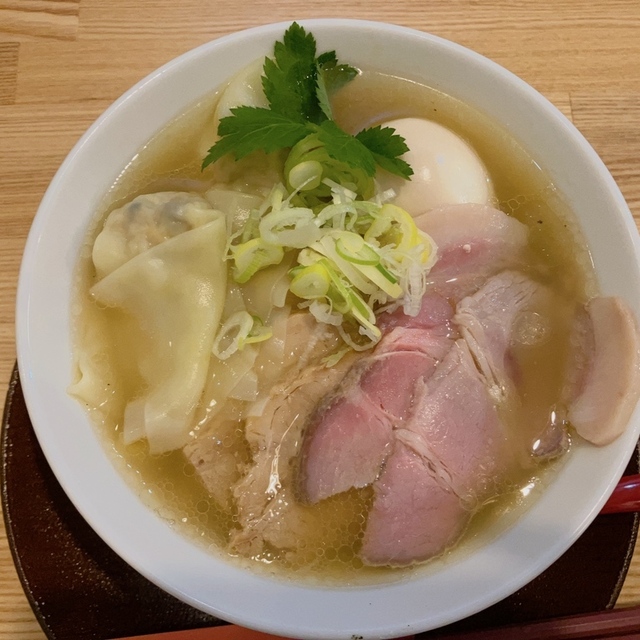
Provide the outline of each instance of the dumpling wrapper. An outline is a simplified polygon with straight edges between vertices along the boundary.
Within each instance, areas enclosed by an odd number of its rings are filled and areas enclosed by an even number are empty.
[[[132,357],[137,358],[136,366],[147,390],[143,396],[132,400],[125,410],[124,435],[126,444],[146,436],[152,454],[157,454],[182,447],[187,441],[193,414],[203,391],[214,337],[221,318],[226,288],[227,268],[225,262],[226,230],[224,217],[221,213],[216,220],[174,237],[133,258],[92,287],[91,293],[98,303],[120,309],[135,319],[134,325],[139,333],[131,342],[140,346]]]
[[[204,198],[195,193],[175,192],[158,192],[139,196],[109,214],[101,231],[96,238],[92,250],[92,258],[98,279],[105,277],[137,255],[163,242],[184,232],[203,225],[217,218],[218,214]]]

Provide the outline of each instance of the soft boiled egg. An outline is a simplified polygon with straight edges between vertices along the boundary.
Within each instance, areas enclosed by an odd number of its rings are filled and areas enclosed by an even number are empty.
[[[477,153],[466,141],[449,129],[435,122],[420,118],[403,118],[386,122],[382,126],[392,128],[405,139],[409,150],[401,157],[412,166],[414,173],[409,181],[384,172],[378,175],[378,183],[382,190],[393,189],[396,194],[394,203],[407,211],[414,217],[440,205],[470,203],[488,204],[494,195],[491,179],[486,168]]]

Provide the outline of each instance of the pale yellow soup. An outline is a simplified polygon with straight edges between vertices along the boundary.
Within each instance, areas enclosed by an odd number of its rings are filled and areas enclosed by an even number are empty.
[[[307,507],[308,532],[293,549],[265,548],[254,557],[244,558],[228,548],[229,535],[238,522],[233,501],[222,507],[207,494],[192,466],[180,450],[158,456],[149,455],[144,441],[126,447],[122,440],[123,413],[127,402],[141,392],[140,381],[128,357],[132,346],[112,337],[126,335],[126,319],[115,310],[97,307],[88,292],[96,277],[91,260],[91,246],[109,212],[140,194],[166,190],[205,192],[215,180],[244,185],[243,171],[251,171],[250,190],[258,191],[278,177],[279,160],[272,162],[268,170],[260,172],[262,157],[237,164],[224,161],[202,173],[200,166],[207,141],[211,141],[216,96],[212,96],[187,111],[155,136],[128,164],[105,198],[86,241],[78,271],[76,303],[76,354],[90,353],[104,387],[104,402],[89,410],[117,465],[143,499],[167,522],[214,552],[280,575],[315,581],[367,582],[400,577],[413,569],[373,568],[364,566],[357,554],[373,493],[370,487],[341,494]],[[560,383],[569,343],[569,315],[573,307],[596,293],[594,276],[574,218],[545,174],[520,145],[492,121],[469,106],[428,87],[366,70],[334,98],[335,119],[350,132],[393,118],[414,116],[431,119],[446,125],[471,143],[486,165],[493,180],[497,206],[529,227],[532,261],[526,268],[533,276],[556,291],[567,306],[555,314],[557,324],[552,339],[530,356],[531,373],[524,378],[523,408],[518,413],[516,426],[533,436],[545,421]],[[498,518],[509,524],[540,492],[559,462],[531,464],[504,484],[502,495],[479,507],[455,552],[464,552],[465,542]],[[233,420],[242,410],[234,400],[225,408],[231,424],[224,438],[238,465],[250,463],[251,453],[244,435],[243,419]],[[288,501],[295,492],[293,487],[286,487]],[[210,401],[203,396],[202,407]]]

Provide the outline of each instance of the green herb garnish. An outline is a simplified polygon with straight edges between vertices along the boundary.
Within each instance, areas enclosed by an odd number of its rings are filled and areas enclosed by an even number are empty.
[[[269,153],[285,148],[296,147],[294,156],[285,163],[289,169],[309,160],[317,160],[323,166],[323,177],[333,179],[345,185],[352,183],[363,198],[371,196],[361,191],[370,191],[377,166],[407,179],[414,173],[410,166],[399,157],[408,150],[405,140],[390,128],[377,126],[361,131],[355,136],[346,133],[333,120],[330,99],[331,94],[354,78],[359,71],[348,65],[339,63],[334,51],[316,55],[316,41],[312,34],[294,22],[285,33],[282,42],[275,42],[274,57],[265,59],[262,84],[270,108],[242,106],[231,109],[232,115],[221,119],[218,128],[219,139],[209,151],[202,164],[202,169],[231,152],[237,160],[257,150]],[[324,197],[321,191],[313,195],[316,199]]]

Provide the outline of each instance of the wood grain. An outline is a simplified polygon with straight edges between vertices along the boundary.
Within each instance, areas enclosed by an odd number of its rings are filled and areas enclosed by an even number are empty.
[[[44,38],[65,39],[72,39],[76,37],[78,26],[79,0],[0,0],[0,36],[8,36],[20,39]]]
[[[640,122],[640,90],[626,93],[609,92],[598,95],[580,92],[573,93],[571,98],[573,119],[574,123],[598,153],[614,177],[636,219],[640,217],[640,130],[637,123]]]
[[[4,42],[0,41],[0,105],[8,105],[14,103],[17,84],[17,68],[19,52],[19,43],[15,42]]]
[[[427,31],[467,46],[505,66],[539,90],[571,118],[601,156],[620,186],[636,220],[640,218],[640,1],[614,0],[598,3],[586,0],[432,0],[428,3],[411,0],[327,0],[320,5],[292,0],[273,0],[267,3],[250,0],[181,0],[0,0],[0,392],[3,398],[15,358],[13,314],[20,258],[33,216],[52,176],[84,130],[114,99],[158,66],[199,44],[237,30],[270,22],[307,18],[338,17],[383,20]],[[0,525],[0,640],[42,640],[44,636],[30,609],[17,578],[4,532]],[[640,604],[640,556],[636,553],[618,605]]]

